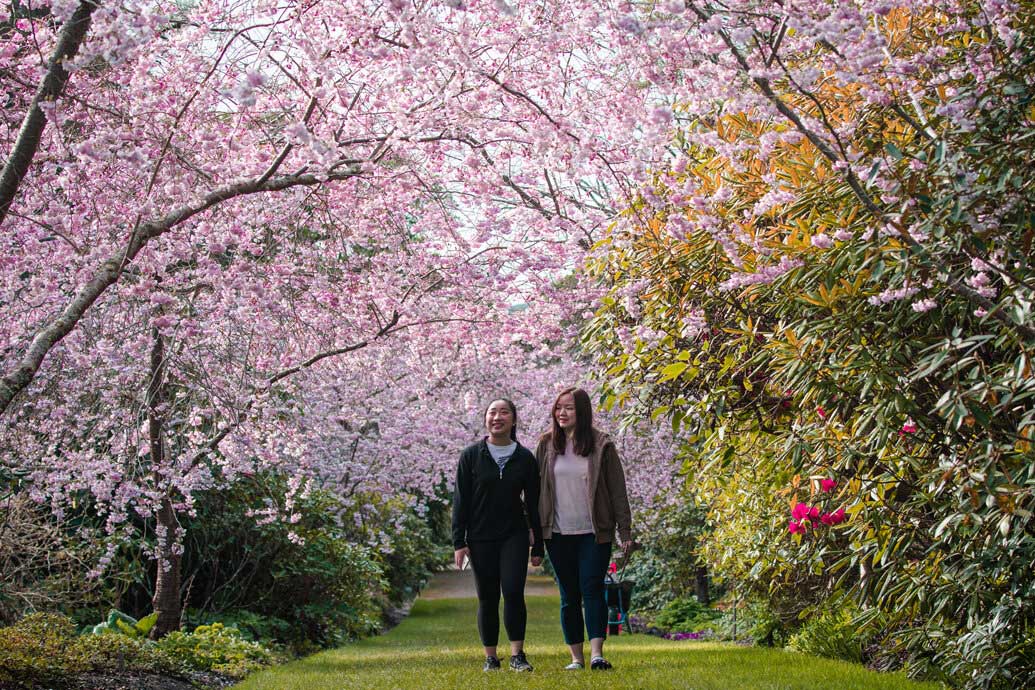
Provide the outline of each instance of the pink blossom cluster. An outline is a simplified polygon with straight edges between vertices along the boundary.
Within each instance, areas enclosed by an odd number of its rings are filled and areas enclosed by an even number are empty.
[[[767,284],[772,282],[789,271],[804,265],[804,260],[783,256],[777,263],[764,266],[751,273],[735,273],[728,279],[720,284],[719,289],[728,291],[756,284]]]
[[[833,526],[843,523],[846,519],[846,512],[844,508],[839,508],[831,512],[824,512],[820,506],[816,505],[810,506],[800,501],[791,509],[791,518],[788,524],[788,533],[793,534],[805,534],[809,529],[813,529],[819,525]],[[836,480],[829,478],[821,478],[820,483],[820,490],[824,493],[828,493],[834,490],[838,484]]]
[[[586,376],[569,354],[579,318],[598,296],[584,275],[564,285],[613,222],[640,228],[618,209],[694,208],[694,223],[714,236],[738,272],[721,285],[725,291],[771,281],[803,264],[797,257],[776,256],[737,227],[794,201],[772,177],[762,203],[732,225],[724,220],[729,189],[706,198],[691,179],[666,196],[645,193],[670,161],[674,129],[732,163],[804,136],[791,128],[757,143],[727,142],[691,123],[713,119],[716,107],[744,114],[766,131],[788,128],[783,115],[759,88],[776,80],[809,85],[821,77],[814,63],[776,59],[754,36],[780,36],[780,56],[823,54],[824,78],[880,106],[911,94],[963,129],[972,118],[965,101],[948,102],[951,74],[932,75],[944,57],[938,45],[899,55],[885,38],[891,2],[780,3],[734,0],[699,13],[676,1],[645,11],[626,2],[571,0],[525,3],[482,0],[442,3],[344,1],[312,4],[199,0],[166,17],[156,3],[131,0],[98,8],[78,54],[63,61],[72,75],[62,94],[41,107],[46,123],[27,175],[22,176],[0,234],[0,412],[0,462],[23,478],[34,498],[59,513],[87,496],[116,536],[169,503],[177,513],[191,513],[199,494],[269,470],[291,476],[290,488],[256,519],[294,519],[298,497],[316,486],[334,487],[346,502],[368,490],[397,495],[419,507],[448,474],[458,448],[479,434],[478,408],[487,395],[510,393],[528,416],[528,440],[545,427],[553,391]],[[0,61],[8,102],[0,116],[5,155],[13,148],[57,40],[54,18],[32,14],[0,36]],[[678,475],[674,438],[645,423],[618,436],[635,501],[646,515]],[[957,4],[919,0],[915,12],[939,12],[949,35],[985,28],[1009,42],[1015,6],[993,2],[976,14]],[[888,204],[902,196],[893,169],[866,151],[848,150],[831,166],[840,173],[874,171],[870,182]],[[998,295],[990,263],[975,264],[968,285],[983,295]],[[981,85],[995,45],[968,52],[967,72]],[[658,341],[662,328],[622,324],[626,343]],[[806,115],[801,122],[836,151],[840,137]],[[707,314],[680,325],[686,338],[703,336]],[[915,287],[881,291],[877,303],[914,296]],[[64,0],[52,6],[56,18],[68,18],[77,4]],[[631,316],[640,308],[636,294],[624,296]],[[164,555],[175,554],[175,538],[164,535]],[[763,257],[746,268],[746,248]],[[670,234],[686,236],[685,216]]]

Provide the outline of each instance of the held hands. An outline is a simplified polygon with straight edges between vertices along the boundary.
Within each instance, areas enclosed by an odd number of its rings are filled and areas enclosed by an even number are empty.
[[[534,567],[538,567],[543,563],[543,558],[539,556],[531,556],[531,565]],[[534,531],[531,529],[528,530],[529,540],[529,545],[530,547],[534,546]]]
[[[454,555],[455,563],[458,570],[463,570],[465,560],[470,560],[470,549],[466,546],[459,549],[456,549]]]

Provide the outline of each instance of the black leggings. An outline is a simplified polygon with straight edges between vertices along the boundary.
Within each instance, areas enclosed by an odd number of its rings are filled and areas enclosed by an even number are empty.
[[[479,632],[483,646],[492,647],[497,646],[499,635],[499,602],[501,591],[504,599],[504,624],[510,641],[524,641],[527,617],[524,593],[530,548],[526,531],[520,531],[504,539],[488,541],[470,541],[469,546],[479,602],[477,620]]]

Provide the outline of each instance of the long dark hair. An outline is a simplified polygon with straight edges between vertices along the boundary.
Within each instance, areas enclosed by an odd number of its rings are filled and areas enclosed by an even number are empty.
[[[505,398],[495,398],[490,400],[483,412],[482,417],[482,423],[485,424],[485,417],[489,409],[495,402],[502,401],[506,403],[511,410],[514,422],[510,434],[510,439],[517,442],[517,429],[518,417],[516,405],[512,400]]]
[[[580,388],[569,387],[562,391],[555,400],[551,409],[552,431],[553,446],[558,454],[564,453],[567,439],[565,431],[558,423],[556,417],[556,408],[560,398],[567,394],[572,394],[575,406],[576,420],[574,435],[574,452],[579,455],[588,456],[595,451],[595,441],[592,424],[592,406],[588,393]]]

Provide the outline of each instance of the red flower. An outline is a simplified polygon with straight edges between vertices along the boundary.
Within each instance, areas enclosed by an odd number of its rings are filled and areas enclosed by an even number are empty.
[[[913,434],[919,429],[911,419],[906,421],[899,432],[900,438],[906,434]]]
[[[820,517],[820,510],[818,506],[812,506],[808,511],[808,518],[815,520]]]
[[[809,507],[803,503],[797,503],[792,510],[792,516],[795,521],[800,521],[809,517]]]
[[[826,419],[826,414],[825,410],[821,407],[817,406],[816,411],[817,415],[822,419]]]
[[[788,531],[792,534],[804,533],[806,529],[805,525],[798,522],[794,520],[790,520],[788,527]]]
[[[820,487],[823,492],[828,492],[832,490],[836,487],[838,482],[833,479],[825,478],[820,481]]]
[[[842,523],[845,519],[845,511],[843,508],[831,513],[826,513],[822,515],[820,519],[822,523],[830,526]]]

